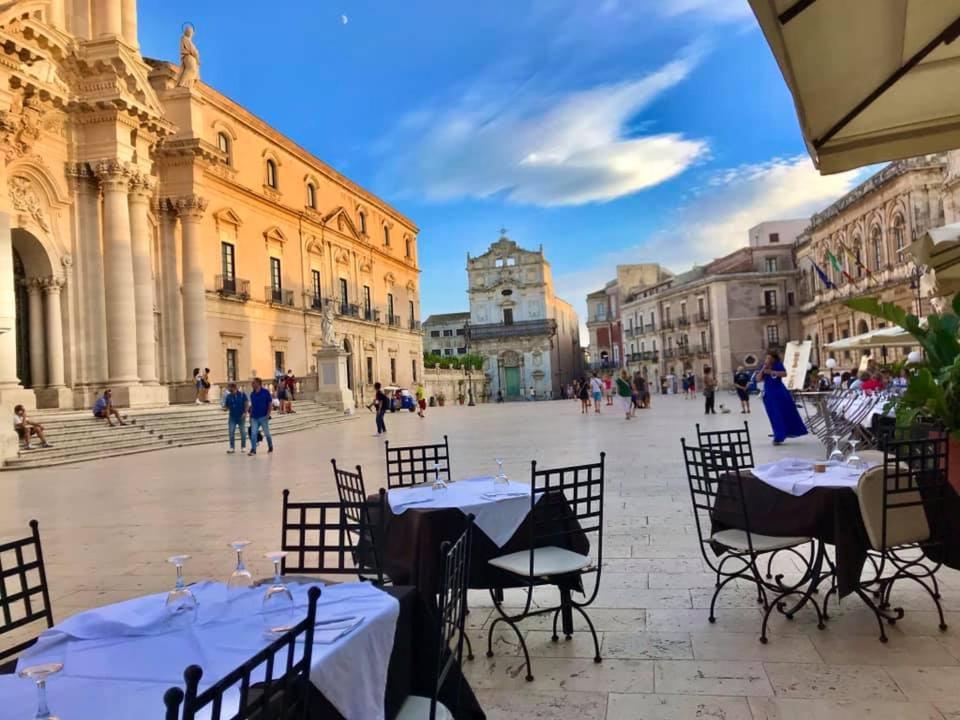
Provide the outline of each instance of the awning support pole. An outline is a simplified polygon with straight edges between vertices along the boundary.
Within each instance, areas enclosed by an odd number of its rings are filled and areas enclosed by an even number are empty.
[[[820,138],[813,141],[814,148],[818,150],[865,110],[891,87],[915,67],[935,49],[942,44],[951,44],[960,34],[960,16],[916,53],[911,58],[834,125]]]
[[[788,8],[777,17],[782,25],[785,25],[796,17],[808,8],[813,5],[816,0],[800,0]]]

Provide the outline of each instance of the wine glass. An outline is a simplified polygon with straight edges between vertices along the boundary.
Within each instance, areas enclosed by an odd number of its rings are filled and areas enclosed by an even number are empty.
[[[830,436],[833,443],[833,448],[829,454],[828,461],[843,462],[844,456],[842,451],[840,448],[841,437],[835,433]]]
[[[294,603],[292,595],[283,580],[281,574],[281,562],[288,554],[284,551],[272,551],[263,555],[274,564],[274,577],[264,596],[262,607],[262,615],[268,633],[276,635],[287,632],[293,624],[294,610]]]
[[[498,472],[494,479],[494,484],[508,484],[509,480],[507,476],[503,470],[503,459],[498,457],[494,459],[498,467]]]
[[[185,584],[182,571],[185,561],[191,557],[190,555],[176,555],[168,558],[168,562],[174,565],[176,569],[176,583],[174,588],[167,593],[165,604],[166,610],[172,619],[186,618],[189,623],[195,619],[198,603],[197,598]]]
[[[856,468],[861,467],[862,462],[860,457],[856,453],[856,447],[860,442],[860,440],[853,437],[851,437],[848,441],[851,447],[850,453],[846,459],[846,465]]]
[[[447,484],[440,476],[440,464],[435,462],[434,467],[435,479],[432,485],[432,490],[447,490]]]
[[[47,678],[59,672],[63,669],[63,664],[55,662],[33,666],[25,668],[18,673],[19,678],[28,679],[34,681],[38,690],[38,708],[35,716],[35,720],[58,720],[58,718],[51,713],[48,706],[46,690],[46,684]]]
[[[253,579],[251,574],[243,562],[243,550],[250,544],[250,540],[237,540],[228,544],[236,553],[237,559],[236,566],[229,579],[227,585],[229,590],[243,589],[253,587]]]

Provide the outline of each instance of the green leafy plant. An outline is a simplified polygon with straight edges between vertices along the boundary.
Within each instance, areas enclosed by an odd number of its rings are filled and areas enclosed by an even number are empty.
[[[909,425],[919,416],[935,419],[942,423],[955,439],[960,439],[960,292],[952,301],[953,313],[931,314],[926,317],[926,326],[922,325],[918,317],[891,303],[884,303],[875,298],[859,298],[848,300],[845,304],[852,309],[895,323],[914,337],[924,352],[924,362],[914,368],[905,391],[893,404],[896,410],[898,425]]]

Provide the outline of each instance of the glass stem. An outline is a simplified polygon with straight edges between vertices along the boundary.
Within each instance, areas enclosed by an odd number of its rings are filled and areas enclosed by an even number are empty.
[[[242,551],[237,551],[237,570],[242,571],[245,569],[243,564],[242,555]]]
[[[176,569],[177,578],[176,583],[176,588],[181,589],[185,587],[185,586],[182,574],[182,566],[177,564]]]
[[[274,584],[278,585],[282,584],[281,577],[281,573],[280,566],[281,564],[279,560],[274,561],[275,567],[275,573]]]
[[[38,708],[36,718],[39,720],[46,720],[50,715],[50,711],[48,706],[46,688],[46,682],[44,678],[37,681],[38,695]]]

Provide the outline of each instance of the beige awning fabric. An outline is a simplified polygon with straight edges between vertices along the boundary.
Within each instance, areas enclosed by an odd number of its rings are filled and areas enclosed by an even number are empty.
[[[960,147],[960,40],[960,0],[748,0],[792,94],[802,132],[810,154],[822,174],[829,174],[871,164]]]
[[[931,229],[917,240],[908,246],[908,250],[915,257],[917,264],[926,266],[934,271],[937,281],[942,290],[953,289],[960,281],[960,222]]]
[[[887,327],[828,343],[825,347],[829,350],[845,350],[887,347],[914,346],[918,344],[916,339],[900,327]]]

